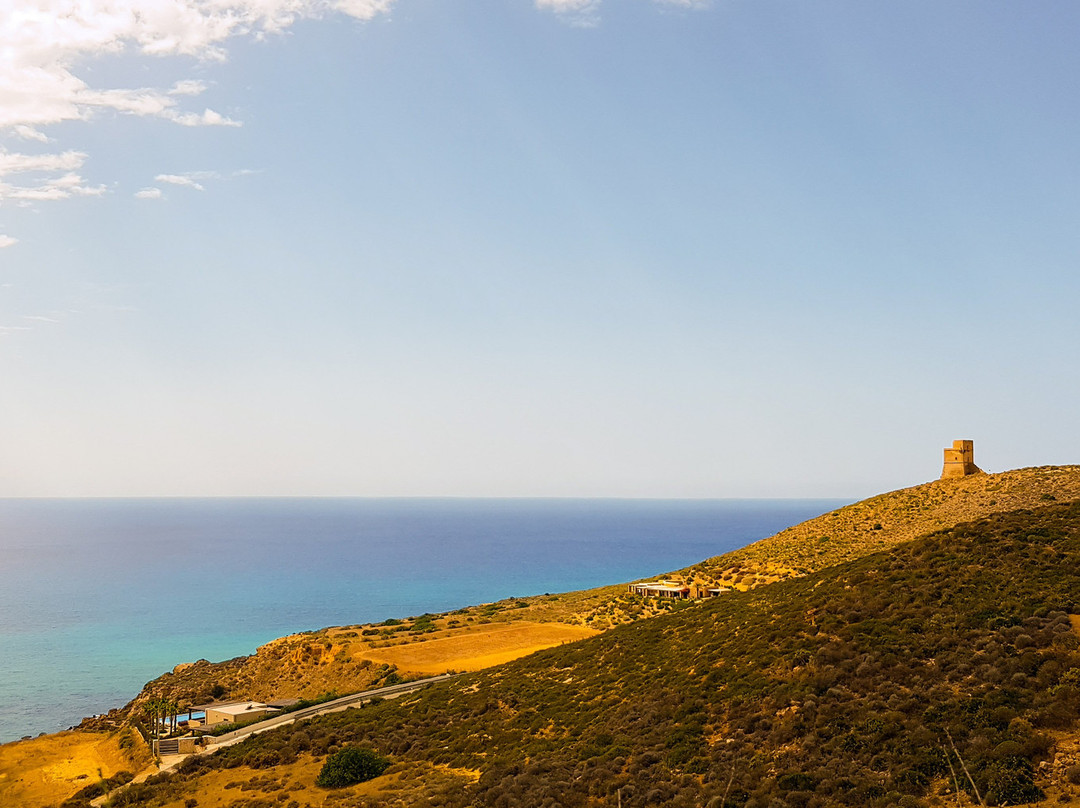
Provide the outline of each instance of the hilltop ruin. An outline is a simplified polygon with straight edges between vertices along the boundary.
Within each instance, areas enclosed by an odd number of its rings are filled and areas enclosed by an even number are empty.
[[[973,459],[973,440],[954,440],[952,447],[944,449],[944,461],[941,479],[948,479],[968,476],[982,472],[976,465]]]

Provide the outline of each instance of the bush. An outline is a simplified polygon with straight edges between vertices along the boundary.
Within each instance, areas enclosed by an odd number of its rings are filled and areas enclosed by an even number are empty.
[[[1044,792],[1033,783],[1033,768],[1027,759],[1013,757],[994,762],[988,769],[988,785],[987,802],[992,805],[1015,805],[1040,801],[1045,798]]]
[[[345,747],[330,756],[322,768],[316,780],[318,786],[326,788],[339,788],[367,781],[379,776],[389,767],[390,763],[386,758],[369,749],[353,747]]]

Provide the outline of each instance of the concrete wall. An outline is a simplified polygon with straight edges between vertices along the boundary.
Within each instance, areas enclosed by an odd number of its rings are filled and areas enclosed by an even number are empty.
[[[205,723],[205,727],[214,726],[224,722],[236,722],[237,717],[231,714],[215,710],[208,707],[205,711],[206,716]],[[277,712],[276,710],[266,709],[249,711],[240,716],[240,720],[246,723],[257,719],[261,719],[269,716]]]

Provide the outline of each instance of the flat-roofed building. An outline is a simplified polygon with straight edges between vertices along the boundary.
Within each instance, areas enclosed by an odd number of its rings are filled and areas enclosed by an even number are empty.
[[[191,708],[192,712],[201,711],[205,713],[205,717],[201,723],[194,724],[209,727],[224,723],[246,723],[268,717],[280,711],[280,708],[253,701],[243,701],[241,702],[222,702],[195,706]]]
[[[691,590],[688,585],[680,581],[662,580],[650,582],[631,584],[627,587],[630,593],[651,597],[664,597],[676,599],[686,599],[690,597]]]

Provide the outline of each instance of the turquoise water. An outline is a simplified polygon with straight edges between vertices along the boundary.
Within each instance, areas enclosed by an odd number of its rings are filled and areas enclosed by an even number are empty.
[[[216,661],[251,652],[260,644],[290,632],[441,611],[502,598],[573,590],[655,575],[731,550],[843,504],[835,500],[514,500],[330,499],[164,499],[160,500],[0,500],[0,742],[64,728],[129,700],[148,681],[181,662],[204,658]]]

